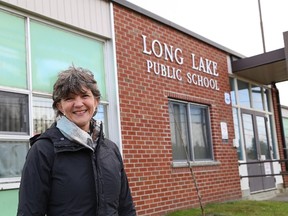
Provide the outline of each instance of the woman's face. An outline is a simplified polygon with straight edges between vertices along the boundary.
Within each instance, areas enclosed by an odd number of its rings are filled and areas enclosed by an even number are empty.
[[[79,127],[83,130],[88,132],[89,131],[89,127],[90,121],[94,114],[95,110],[98,105],[98,99],[95,98],[90,89],[84,88],[82,89],[86,92],[78,94],[69,94],[67,98],[61,99],[61,101],[57,104],[57,108],[71,121],[73,122]]]

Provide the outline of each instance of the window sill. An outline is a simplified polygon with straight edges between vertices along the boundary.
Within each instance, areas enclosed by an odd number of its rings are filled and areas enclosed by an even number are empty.
[[[222,164],[218,161],[200,161],[194,162],[196,161],[190,161],[190,166],[194,167],[197,166],[216,166]],[[178,168],[189,167],[188,163],[186,161],[183,161],[179,162],[172,162],[172,167],[174,168]]]
[[[18,189],[19,189],[20,183],[20,177],[16,177],[18,178],[8,178],[0,179],[0,191],[3,190]]]

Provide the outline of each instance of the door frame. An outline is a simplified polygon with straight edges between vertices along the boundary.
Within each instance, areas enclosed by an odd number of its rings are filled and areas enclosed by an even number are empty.
[[[274,174],[272,162],[262,162],[266,160],[271,160],[272,156],[271,152],[271,148],[268,130],[267,120],[267,116],[263,113],[259,112],[253,110],[241,109],[241,121],[242,121],[241,125],[243,133],[244,140],[244,147],[247,164],[247,169],[249,185],[251,193],[256,192],[263,191],[275,188],[275,180],[274,176],[261,176],[266,174],[266,172],[270,170],[271,174]],[[244,129],[245,124],[243,120],[243,115],[247,114],[251,116],[254,137],[256,150],[257,156],[256,154],[256,159],[248,159],[246,146],[245,127]],[[261,155],[261,148],[259,138],[258,127],[256,118],[258,117],[256,116],[263,117],[265,124],[265,130],[269,155],[270,158],[263,159]],[[259,175],[259,177],[255,177],[255,175]],[[254,163],[249,164],[249,161]],[[259,163],[256,162],[259,161]],[[248,176],[251,175],[251,177]]]

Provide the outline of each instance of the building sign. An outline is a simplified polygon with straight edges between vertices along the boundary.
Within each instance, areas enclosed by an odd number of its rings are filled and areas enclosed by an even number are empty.
[[[201,86],[206,88],[210,88],[214,90],[219,90],[217,79],[216,79],[219,75],[217,69],[217,62],[208,59],[201,56],[197,56],[195,53],[191,52],[191,57],[188,61],[189,66],[191,69],[191,71],[183,71],[178,67],[186,63],[186,61],[183,56],[183,52],[181,48],[174,47],[165,43],[162,43],[158,40],[153,40],[151,43],[147,44],[147,36],[142,35],[143,45],[143,53],[150,56],[153,56],[160,59],[160,58],[164,59],[168,63],[163,64],[156,61],[146,60],[146,69],[148,73],[152,73],[158,76],[163,77],[181,82],[185,81],[190,84],[193,85]],[[177,66],[170,66],[175,65]]]
[[[227,123],[225,122],[220,122],[221,133],[222,139],[223,140],[228,140],[228,132]]]

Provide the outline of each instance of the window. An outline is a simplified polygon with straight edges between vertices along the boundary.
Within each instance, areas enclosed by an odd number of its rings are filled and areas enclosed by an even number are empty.
[[[237,147],[238,146],[237,150],[238,158],[239,160],[243,160],[243,148],[241,140],[240,128],[239,121],[239,116],[238,109],[234,108],[233,109],[233,115],[234,131],[234,136],[235,136],[234,138],[236,142]]]
[[[234,78],[230,78],[230,92],[232,100],[233,113],[234,131],[234,140],[237,147],[238,159],[241,160],[246,160],[249,158],[258,158],[254,155],[255,145],[255,138],[253,138],[251,134],[252,128],[258,126],[257,130],[257,134],[260,138],[256,140],[259,142],[259,148],[265,157],[267,159],[276,158],[276,137],[274,133],[273,124],[273,118],[271,104],[270,105],[271,97],[271,90],[266,86],[262,86],[250,83]],[[246,115],[247,111],[249,113],[255,113],[255,120],[250,119],[252,115]],[[270,150],[266,147],[271,145],[273,154],[270,156]],[[249,144],[244,145],[245,139],[251,141]],[[265,123],[264,120],[263,115],[265,118]],[[266,130],[262,129],[265,128]],[[260,114],[261,118],[259,116]]]
[[[196,161],[213,160],[211,134],[209,114],[209,110],[207,106],[200,105],[191,103],[187,103],[174,101],[169,101],[169,111],[170,123],[171,135],[172,149],[173,161]]]
[[[0,142],[0,178],[5,178],[20,177],[21,175],[22,168],[25,161],[26,156],[28,149],[28,142],[26,141],[7,141],[3,140],[1,141]]]
[[[244,107],[249,108],[251,107],[250,100],[249,88],[249,84],[240,80],[238,80],[238,90],[239,100],[239,104]]]
[[[72,64],[76,67],[80,66],[91,70],[97,80],[101,95],[101,104],[98,109],[98,113],[94,118],[103,122],[106,136],[108,136],[106,115],[108,103],[106,90],[105,69],[105,41],[76,31],[71,31],[61,27],[37,20],[5,11],[0,8],[0,20],[5,20],[5,22],[0,22],[0,118],[0,178],[1,188],[5,188],[4,184],[19,181],[27,152],[29,148],[29,138],[34,135],[45,131],[55,120],[55,115],[52,105],[51,93],[58,73]]]
[[[107,99],[106,95],[104,65],[104,57],[103,53],[104,49],[104,42],[100,41],[58,28],[32,20],[30,24],[31,46],[31,56],[32,60],[31,64],[32,72],[32,79],[33,91],[49,93],[52,93],[52,88],[58,73],[72,64],[86,68],[90,69],[93,73],[98,84],[103,101]]]
[[[28,95],[8,92],[0,91],[0,123],[1,121],[0,128],[0,134],[6,133],[11,134],[24,134],[28,135],[29,133],[29,123],[28,118],[29,120],[28,109]]]
[[[230,91],[231,101],[234,106],[236,103],[236,99],[235,88],[235,84],[234,79],[229,78],[231,79],[229,79],[230,83]]]
[[[26,44],[25,39],[25,25],[23,17],[14,16],[10,14],[0,10],[0,30],[1,28],[0,35],[0,78],[0,85],[18,88],[27,88],[26,71],[26,53],[25,48]]]
[[[54,121],[55,119],[55,115],[54,111],[52,107],[52,99],[45,98],[43,97],[33,97],[33,122],[34,128],[33,135],[37,134],[42,133],[48,128],[49,128]]]
[[[53,103],[52,99],[48,98],[40,97],[33,97],[33,120],[34,130],[33,134],[38,134],[43,132],[52,125],[55,120],[55,113],[52,107],[52,103]],[[99,104],[98,107],[97,113],[94,117],[94,119],[103,122],[104,131],[107,136],[108,132],[106,126],[105,128],[106,117],[106,113],[107,113],[105,105]]]
[[[103,132],[104,132],[106,137],[109,137],[108,130],[107,125],[106,127],[107,121],[107,115],[106,117],[107,111],[107,106],[103,104],[99,104],[97,108],[97,113],[93,118],[98,121],[103,123]]]
[[[20,177],[22,169],[28,149],[28,142],[27,138],[30,132],[29,123],[29,104],[28,95],[26,94],[15,93],[13,92],[0,91],[0,137],[5,137],[0,139],[0,178],[9,178]],[[10,135],[11,139],[5,138]]]
[[[262,92],[262,88],[258,86],[252,85],[251,89],[252,95],[252,100],[253,108],[256,109],[260,110],[264,110],[263,101],[262,94],[263,96]]]
[[[236,80],[237,82],[237,89],[235,86],[235,79],[230,78],[230,87],[231,91],[230,92],[232,101],[232,105],[239,105],[244,108],[250,108],[261,111],[267,110],[265,111],[271,111],[271,109],[269,103],[269,93],[270,93],[269,89],[242,81],[238,79]],[[236,102],[236,90],[238,89],[237,94],[238,92],[238,99]]]
[[[263,98],[264,96],[264,106],[266,111],[272,112],[273,108],[271,107],[272,105],[268,102],[270,101],[269,98],[271,98],[271,92],[270,90],[265,88],[263,94],[264,94]]]

